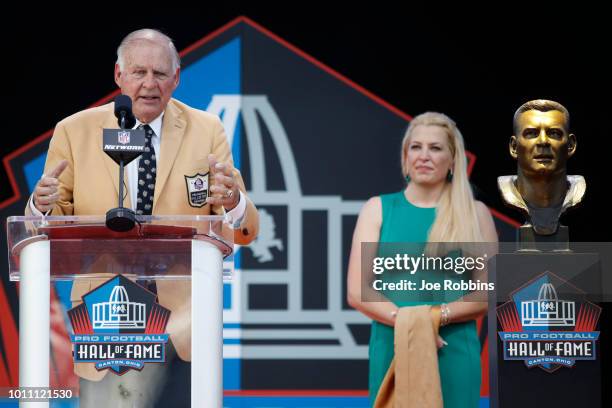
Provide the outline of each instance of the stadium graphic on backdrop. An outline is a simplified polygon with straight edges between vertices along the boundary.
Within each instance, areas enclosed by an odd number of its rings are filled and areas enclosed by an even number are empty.
[[[173,96],[193,107],[208,111],[220,117],[231,147],[235,165],[242,173],[248,194],[260,211],[260,237],[248,247],[235,246],[236,269],[231,281],[224,284],[224,386],[230,390],[269,390],[270,395],[281,389],[320,390],[350,390],[335,394],[334,401],[350,404],[356,392],[367,400],[363,391],[367,386],[367,350],[370,320],[347,305],[344,281],[347,253],[356,219],[373,186],[382,191],[392,191],[402,184],[398,161],[389,159],[390,148],[395,153],[411,116],[247,18],[241,16],[185,50],[180,84]],[[126,287],[127,299],[118,290],[113,298],[111,288],[95,299],[84,299],[88,306],[72,312],[71,325],[77,334],[122,334],[152,332],[149,322],[154,301],[139,299],[128,282],[117,285]],[[27,197],[42,173],[51,130],[5,158],[15,196],[5,202],[2,211],[7,216],[22,212]],[[119,324],[138,324],[118,305],[105,316],[96,316],[95,330],[93,303],[109,303],[114,300],[145,304],[145,329],[129,327],[116,328]],[[17,331],[13,320],[5,319],[0,357],[0,386],[4,367],[17,367]],[[53,329],[69,342],[70,327],[63,326],[63,311],[72,308],[69,282],[56,282],[53,302],[61,305]],[[4,305],[8,316],[16,315],[17,295],[13,285],[2,282],[1,289],[9,289],[9,303],[3,301],[3,293],[0,289],[0,308]],[[496,223],[502,237],[513,237],[517,223],[494,211]],[[349,156],[357,162],[371,162],[376,171],[356,174],[354,166],[347,166],[346,160]],[[54,365],[71,357],[61,354],[67,344],[53,345]],[[488,349],[485,325],[479,325],[485,371]],[[262,365],[276,371],[278,376],[260,376]],[[467,151],[469,174],[477,157]],[[321,376],[309,375],[313,366],[320,367]],[[110,94],[95,104],[107,103],[116,94]],[[197,175],[197,169],[185,169],[185,176]],[[195,207],[203,197],[189,195]],[[194,181],[192,193],[204,191]],[[488,394],[488,384],[483,384],[483,396]]]

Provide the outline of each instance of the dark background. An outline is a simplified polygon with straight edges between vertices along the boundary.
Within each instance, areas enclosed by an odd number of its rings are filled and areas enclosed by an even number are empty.
[[[555,16],[530,9],[500,12],[478,17],[474,11],[464,9],[465,17],[454,16],[451,10],[443,14],[433,8],[403,11],[399,8],[355,9],[343,12],[297,4],[290,9],[255,6],[239,6],[190,12],[165,12],[157,14],[127,11],[129,18],[122,21],[113,13],[72,11],[76,16],[66,14],[44,19],[5,16],[1,31],[4,38],[3,93],[9,108],[0,148],[1,157],[54,126],[57,121],[90,105],[116,89],[113,79],[116,46],[127,32],[144,27],[158,28],[170,35],[180,51],[240,15],[245,15],[411,116],[430,109],[445,112],[457,122],[466,140],[466,146],[478,157],[471,179],[480,190],[480,199],[511,216],[519,216],[503,206],[496,188],[496,176],[515,173],[515,164],[506,151],[512,129],[512,117],[516,108],[529,99],[546,98],[562,102],[571,113],[572,129],[578,139],[578,151],[569,164],[569,174],[584,174],[588,183],[583,209],[568,215],[566,223],[571,226],[571,238],[577,241],[609,241],[610,222],[606,216],[611,128],[608,96],[612,66],[608,55],[610,35],[605,24],[597,20],[597,9],[584,21],[577,15]],[[0,172],[0,201],[10,196],[5,172]]]
[[[583,206],[565,218],[573,241],[610,241],[609,195],[612,137],[609,97],[611,71],[609,25],[602,10],[564,10],[562,15],[521,5],[494,10],[485,8],[444,10],[442,4],[426,9],[372,2],[362,7],[351,3],[351,10],[331,10],[330,2],[321,4],[288,2],[283,6],[237,4],[232,5],[193,9],[184,4],[173,4],[179,11],[163,10],[156,14],[138,9],[115,10],[104,12],[94,9],[55,10],[47,16],[45,10],[5,10],[1,28],[3,57],[2,94],[5,104],[0,156],[4,156],[53,127],[57,121],[90,105],[114,90],[113,71],[116,47],[126,32],[145,27],[157,28],[167,33],[180,51],[240,15],[247,16],[287,41],[410,115],[429,110],[441,111],[456,120],[466,140],[467,148],[478,157],[471,178],[479,190],[479,198],[493,208],[513,217],[519,216],[503,206],[496,188],[496,176],[515,173],[515,164],[506,151],[512,129],[512,117],[516,108],[526,101],[537,98],[553,99],[565,105],[571,113],[573,131],[578,137],[577,153],[569,162],[569,173],[585,175],[588,187]],[[608,361],[611,354],[608,327],[610,306],[602,314],[602,358]],[[3,167],[0,171],[0,202],[13,195]],[[603,368],[609,379],[610,365]]]

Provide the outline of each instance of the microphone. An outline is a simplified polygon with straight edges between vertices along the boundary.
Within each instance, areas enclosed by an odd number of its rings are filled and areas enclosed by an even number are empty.
[[[121,94],[114,98],[114,113],[118,120],[118,125],[123,129],[130,129],[134,127],[136,123],[136,119],[133,114],[132,109],[132,101],[130,97],[126,95]]]
[[[133,230],[136,220],[136,216],[133,210],[123,207],[124,166],[129,163],[144,152],[145,144],[145,131],[142,129],[132,129],[136,123],[136,119],[133,114],[132,109],[132,101],[130,97],[126,95],[118,95],[114,100],[114,113],[118,120],[119,129],[103,129],[103,151],[119,165],[118,207],[110,210],[106,213],[106,226],[113,231],[122,232]]]

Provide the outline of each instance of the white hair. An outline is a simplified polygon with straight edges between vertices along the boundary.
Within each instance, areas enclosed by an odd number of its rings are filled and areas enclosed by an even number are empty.
[[[172,60],[172,69],[174,73],[180,66],[180,57],[171,39],[160,31],[153,29],[140,29],[130,33],[125,37],[123,39],[117,49],[117,60],[116,62],[119,66],[120,70],[124,71],[125,63],[125,50],[137,42],[144,41],[153,41],[167,46],[169,50]]]

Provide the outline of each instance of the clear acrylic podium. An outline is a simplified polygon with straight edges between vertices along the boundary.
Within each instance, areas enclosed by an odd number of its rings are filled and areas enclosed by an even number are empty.
[[[158,304],[169,311],[168,337],[183,360],[191,360],[191,407],[221,407],[223,398],[222,350],[223,340],[223,279],[228,279],[232,272],[233,230],[224,222],[224,216],[143,216],[132,231],[121,233],[111,231],[106,228],[103,216],[57,216],[51,217],[10,217],[7,221],[10,280],[19,282],[19,348],[19,386],[48,388],[52,385],[49,378],[58,378],[58,373],[53,372],[56,362],[52,365],[52,343],[57,335],[51,330],[50,307],[53,291],[52,281],[72,281],[70,301],[66,307],[75,307],[85,295],[93,293],[103,284],[120,275],[128,279],[121,282],[133,282],[144,287],[155,280]],[[106,317],[107,327],[140,327],[126,314],[114,314]],[[125,312],[124,306],[143,305],[127,300],[125,289],[115,290],[113,297],[122,296],[123,305],[113,304],[114,311]],[[88,368],[93,373],[106,371],[105,376],[119,375],[110,369],[98,369],[90,361]],[[21,400],[21,406],[50,406],[48,401],[33,401]],[[65,371],[75,368],[72,352],[68,349],[69,362],[64,361]],[[66,319],[66,334],[75,335],[73,320]],[[136,362],[142,366],[164,362]],[[65,386],[56,380],[55,389]],[[190,310],[181,307],[190,302]],[[129,329],[120,329],[121,333],[130,333]],[[60,377],[72,374],[64,371]],[[188,350],[179,350],[185,344]]]

